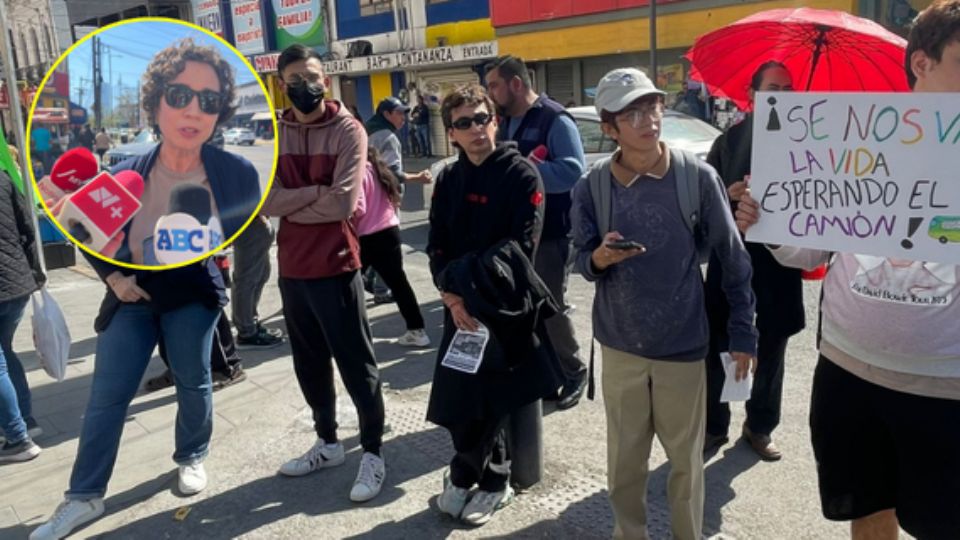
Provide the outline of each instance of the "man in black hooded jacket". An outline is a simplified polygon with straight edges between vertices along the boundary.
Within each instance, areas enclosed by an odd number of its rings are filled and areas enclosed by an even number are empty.
[[[543,184],[534,166],[517,151],[513,143],[495,145],[496,122],[493,103],[478,84],[456,89],[444,98],[441,114],[449,136],[461,150],[459,159],[442,172],[433,196],[427,249],[432,275],[445,303],[444,330],[435,370],[427,419],[448,429],[456,452],[438,504],[442,511],[473,525],[485,524],[497,509],[511,502],[513,495],[509,482],[510,463],[503,430],[510,413],[555,391],[560,381],[556,356],[552,356],[541,319],[549,316],[549,294],[531,268],[543,221]],[[481,325],[489,331],[477,372],[468,373],[444,365],[443,360],[456,333],[481,331]],[[491,306],[477,290],[503,289],[514,289],[507,295],[493,295],[518,301],[517,325],[527,323],[530,330],[522,337],[514,331],[505,331],[501,310]],[[527,275],[532,275],[530,291],[520,291],[516,285]],[[480,490],[468,501],[469,489],[476,483]]]

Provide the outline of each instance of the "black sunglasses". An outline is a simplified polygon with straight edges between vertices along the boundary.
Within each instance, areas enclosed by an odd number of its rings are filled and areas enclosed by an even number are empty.
[[[213,115],[221,112],[224,96],[220,93],[208,89],[197,91],[183,84],[168,84],[164,90],[164,97],[167,104],[171,107],[177,109],[182,109],[188,106],[192,101],[194,96],[198,96],[200,110],[204,113]]]
[[[450,123],[452,127],[459,130],[467,130],[471,128],[474,123],[481,127],[485,126],[493,120],[493,115],[486,113],[479,113],[471,117],[462,117]]]

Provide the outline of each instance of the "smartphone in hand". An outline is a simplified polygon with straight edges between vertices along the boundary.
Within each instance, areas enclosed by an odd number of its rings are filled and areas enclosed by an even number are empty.
[[[620,240],[607,243],[606,246],[611,249],[622,250],[640,249],[645,251],[645,246],[637,242],[628,240]]]

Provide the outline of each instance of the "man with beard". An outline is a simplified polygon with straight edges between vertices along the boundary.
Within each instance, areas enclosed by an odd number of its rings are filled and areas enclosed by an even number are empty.
[[[363,451],[359,471],[349,498],[357,503],[371,499],[379,493],[386,473],[380,451],[384,426],[384,406],[360,277],[359,244],[355,229],[349,222],[359,197],[366,165],[367,137],[361,125],[340,101],[324,99],[324,74],[318,52],[297,43],[284,50],[277,61],[281,87],[294,105],[284,112],[278,123],[280,152],[275,181],[261,211],[268,216],[282,216],[277,237],[279,284],[298,382],[313,413],[318,440],[305,454],[282,465],[279,472],[288,476],[303,476],[317,469],[339,465],[345,461],[344,448],[337,438],[335,387],[331,363],[335,357],[344,385],[357,408]]]
[[[546,193],[543,231],[534,263],[536,270],[560,306],[561,311],[546,321],[549,337],[556,350],[566,381],[559,395],[557,405],[559,409],[569,409],[579,403],[587,382],[587,370],[579,355],[579,346],[564,298],[569,274],[572,267],[570,228],[571,190],[585,170],[585,159],[581,141],[575,122],[559,103],[545,96],[538,96],[532,89],[527,68],[520,59],[506,55],[488,66],[485,81],[502,118],[498,132],[498,140],[515,141],[521,154],[533,160],[544,183]]]

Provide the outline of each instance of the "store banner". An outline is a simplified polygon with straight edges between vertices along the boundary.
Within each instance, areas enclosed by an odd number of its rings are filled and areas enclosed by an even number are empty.
[[[264,33],[263,14],[260,0],[234,0],[231,4],[231,13],[235,47],[241,54],[248,55],[262,54],[266,49],[266,41]]]
[[[221,9],[219,0],[193,0],[193,10],[195,18],[194,23],[199,26],[206,29],[219,36],[224,37],[223,13]]]
[[[298,43],[311,47],[323,46],[327,45],[324,24],[321,0],[271,0],[274,13],[274,26],[276,30],[276,48],[281,51],[290,45]]]

